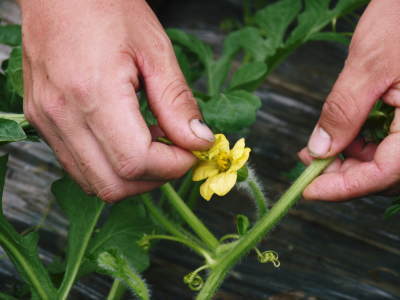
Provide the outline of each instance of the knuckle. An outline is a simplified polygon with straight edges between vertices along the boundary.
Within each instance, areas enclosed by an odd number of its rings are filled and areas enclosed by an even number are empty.
[[[54,97],[46,97],[40,104],[40,108],[44,115],[50,119],[51,121],[55,121],[57,120],[64,115],[65,111],[66,101],[65,103],[65,98],[62,96],[56,96]]]
[[[98,189],[97,196],[102,200],[108,203],[114,203],[121,200],[126,197],[128,196],[125,191],[125,190],[121,184],[115,183],[113,184],[109,184],[105,185]]]
[[[353,118],[359,113],[359,110],[354,97],[350,93],[345,95],[341,92],[337,91],[332,91],[329,99],[324,105],[322,111],[322,117],[321,122],[330,127],[347,127],[354,122]]]
[[[348,180],[344,179],[344,191],[347,195],[351,195],[358,194],[361,189],[361,182],[358,180],[353,178]]]
[[[162,92],[160,100],[163,102],[169,102],[169,106],[170,105],[182,108],[184,106],[189,109],[196,109],[197,106],[191,91],[184,79],[178,79],[171,80],[166,86]]]
[[[140,157],[141,156],[132,156],[128,157],[120,158],[117,161],[116,167],[116,171],[117,175],[121,178],[130,180],[140,178],[144,174],[144,170],[143,161]]]

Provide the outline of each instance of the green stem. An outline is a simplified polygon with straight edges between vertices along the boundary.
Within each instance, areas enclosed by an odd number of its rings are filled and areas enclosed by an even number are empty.
[[[160,210],[153,202],[150,195],[148,193],[140,195],[144,204],[148,210],[149,212],[154,218],[161,226],[162,228],[171,234],[176,236],[177,237],[186,239],[187,238],[192,239],[190,240],[195,240],[196,238],[194,237],[189,233],[185,231],[177,224],[171,221],[166,217],[164,215]]]
[[[120,300],[123,296],[125,293],[127,289],[125,285],[118,279],[115,279],[109,293],[107,297],[107,300]]]
[[[39,280],[40,275],[36,274],[35,269],[30,263],[30,261],[21,253],[19,251],[6,237],[0,234],[0,243],[7,251],[11,253],[12,258],[17,261],[19,265],[24,271],[30,283],[34,288],[37,293],[41,299],[47,300],[51,300],[52,296],[48,294],[44,287],[42,285]]]
[[[181,198],[185,198],[190,189],[192,185],[192,171],[189,171],[185,176],[178,190],[178,194]]]
[[[84,237],[81,241],[81,246],[78,253],[74,258],[70,266],[66,271],[61,286],[60,285],[58,296],[59,294],[58,300],[66,300],[75,281],[77,276],[85,254],[87,249],[94,230],[105,204],[106,203],[102,202],[93,218],[90,222],[88,229]],[[69,262],[66,263],[69,265]]]
[[[266,203],[267,203],[267,199],[266,199],[264,194],[256,181],[249,179],[247,182],[253,194],[257,209],[257,219],[259,219],[264,215],[267,213],[268,209]]]
[[[181,238],[172,236],[164,235],[148,235],[144,237],[149,240],[154,239],[160,239],[172,241],[180,243],[185,245],[190,248],[196,252],[200,255],[204,257],[207,262],[207,264],[213,264],[215,260],[213,259],[211,254],[206,250],[196,243],[186,238]]]
[[[215,237],[201,221],[197,217],[190,209],[169,183],[162,185],[161,189],[166,195],[171,204],[172,204],[181,216],[199,237],[207,246],[214,250],[218,247],[219,243]]]
[[[315,160],[313,162],[300,176],[282,196],[273,207],[268,214],[264,215],[255,225],[253,228],[239,239],[234,247],[224,255],[218,259],[204,285],[204,286],[195,300],[204,300],[211,299],[214,294],[231,268],[235,265],[237,261],[257,244],[277,223],[280,219],[286,215],[288,211],[296,202],[300,197],[305,188],[335,159],[333,158],[327,158],[329,159]]]
[[[197,205],[197,201],[200,195],[199,190],[201,183],[202,182],[194,182],[193,187],[189,195],[189,197],[187,203],[189,208],[193,210]]]

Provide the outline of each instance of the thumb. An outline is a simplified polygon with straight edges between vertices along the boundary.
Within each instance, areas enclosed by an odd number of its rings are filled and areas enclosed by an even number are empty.
[[[213,133],[203,121],[196,101],[180,69],[172,47],[169,43],[166,47],[165,51],[159,51],[148,57],[148,65],[150,65],[151,72],[145,69],[141,70],[150,107],[157,119],[160,127],[165,133],[168,138],[175,144],[188,150],[204,150],[210,148],[214,139]]]
[[[336,82],[332,90],[328,96],[322,110],[320,118],[308,142],[308,150],[311,156],[322,158],[330,157],[338,154],[346,148],[356,137],[367,118],[370,111],[377,100],[386,90],[384,76],[378,76],[373,72],[368,72],[359,70],[346,65]]]

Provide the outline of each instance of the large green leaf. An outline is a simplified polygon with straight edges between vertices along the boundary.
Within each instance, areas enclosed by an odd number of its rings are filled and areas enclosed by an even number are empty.
[[[21,126],[15,121],[6,119],[4,119],[0,117],[0,143],[11,142],[20,141],[26,139],[27,137]]]
[[[262,62],[252,62],[254,63],[243,64],[234,74],[230,82],[230,87],[229,85],[230,90],[237,89],[241,89],[249,91],[253,91],[258,87],[262,80],[264,80],[267,73],[268,69],[266,64]]]
[[[68,293],[77,276],[89,244],[91,238],[99,217],[104,206],[104,202],[96,197],[89,196],[71,179],[66,174],[63,178],[53,183],[52,187],[52,191],[55,196],[57,202],[68,217],[69,221],[68,242],[66,257],[66,271],[59,293],[60,298],[64,299]]]
[[[172,42],[179,45],[183,46],[198,56],[198,58],[205,66],[209,64],[213,59],[213,54],[211,48],[206,44],[194,36],[186,33],[184,31],[177,29],[167,29],[167,33]]]
[[[11,91],[16,93],[20,96],[23,97],[23,82],[22,59],[22,47],[19,46],[14,48],[13,49],[10,55],[7,68],[5,72],[7,77],[7,85],[10,90]]]
[[[14,47],[15,46],[20,46],[21,44],[21,29],[20,25],[0,25],[0,44],[3,44]]]
[[[265,61],[266,57],[272,55],[274,52],[274,50],[268,42],[262,36],[259,29],[252,27],[248,26],[241,29],[237,31],[230,33],[226,38],[224,42],[224,48],[223,53],[227,56],[231,56],[231,57],[241,49],[243,49],[250,54],[252,58],[256,61]]]
[[[34,298],[46,299],[50,300],[55,299],[56,295],[55,289],[51,282],[49,275],[39,258],[37,246],[38,236],[36,232],[33,232],[24,236],[19,234],[5,218],[1,211],[0,218],[0,244],[16,267],[19,273],[31,289],[33,299]],[[7,165],[7,156],[0,157],[0,191],[3,192],[3,190]]]
[[[294,20],[300,11],[301,7],[301,0],[282,0],[267,6],[265,8],[258,11],[255,16],[255,21],[259,27],[260,26],[267,37],[271,47],[274,49],[276,49],[282,46],[285,34],[289,26]]]
[[[155,225],[148,216],[142,203],[136,198],[129,198],[113,206],[105,224],[97,231],[89,246],[88,255],[95,261],[100,253],[112,249],[117,249],[128,261],[130,265],[140,272],[144,271],[149,265],[149,258],[148,253],[141,248],[136,242],[142,238],[144,234],[148,234],[155,230]]]
[[[256,96],[244,90],[236,90],[229,92],[220,94],[212,98],[206,102],[199,100],[200,105],[205,119],[215,132],[229,133],[241,130],[251,125],[256,120],[256,113],[261,105],[260,99]]]
[[[350,41],[349,37],[342,34],[343,33],[331,32],[316,32],[310,36],[309,40],[314,40],[327,41],[340,43],[346,46],[348,46],[350,42]]]

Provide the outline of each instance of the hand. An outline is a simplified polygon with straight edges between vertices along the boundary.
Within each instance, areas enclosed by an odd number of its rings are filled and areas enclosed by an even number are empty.
[[[346,157],[344,161],[337,160],[330,166],[326,172],[313,181],[303,194],[306,199],[336,201],[344,200],[392,188],[399,184],[400,180],[400,30],[400,0],[372,0],[359,22],[352,40],[347,60],[343,69],[325,103],[319,120],[308,143],[308,152],[305,148],[298,154],[305,163],[309,163],[313,157],[325,158],[335,156],[343,151]],[[360,138],[355,139],[374,104],[380,98],[390,105],[396,107],[394,120],[390,129],[390,135],[383,140],[379,145],[367,144]]]
[[[206,150],[213,140],[212,132],[201,121],[201,114],[180,70],[170,42],[154,14],[144,0],[96,0],[38,1],[21,1],[24,50],[24,111],[28,120],[35,126],[54,151],[62,165],[87,192],[96,194],[105,201],[113,202],[128,196],[153,189],[167,180],[180,177],[191,167],[196,160],[188,150]],[[140,113],[136,92],[142,82],[148,96],[150,106],[159,121],[160,128],[176,146],[169,146],[153,141],[151,133]]]

